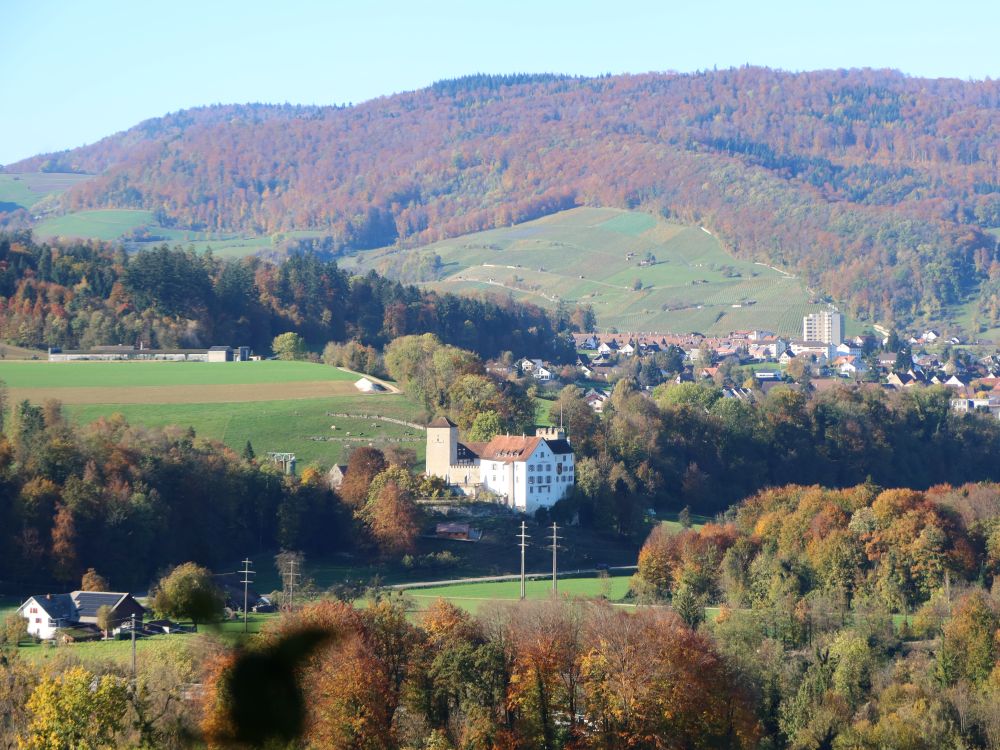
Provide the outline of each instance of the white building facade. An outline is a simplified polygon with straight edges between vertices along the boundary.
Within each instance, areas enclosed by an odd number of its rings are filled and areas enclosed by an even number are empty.
[[[529,514],[542,507],[550,507],[566,496],[575,481],[575,459],[572,447],[562,431],[555,428],[540,428],[534,436],[497,436],[487,443],[459,443],[455,426],[445,420],[435,420],[429,428],[427,438],[427,474],[441,477],[467,494],[480,490],[487,490],[509,507]]]
[[[840,345],[843,341],[843,316],[840,312],[824,311],[803,316],[803,340],[808,341],[817,341],[836,346]]]

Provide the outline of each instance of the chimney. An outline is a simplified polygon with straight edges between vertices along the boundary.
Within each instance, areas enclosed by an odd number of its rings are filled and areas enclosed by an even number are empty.
[[[49,600],[53,599],[52,598],[51,592],[46,594],[46,599]]]

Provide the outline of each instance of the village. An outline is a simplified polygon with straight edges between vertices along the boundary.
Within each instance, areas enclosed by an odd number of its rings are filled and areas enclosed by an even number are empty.
[[[952,407],[957,411],[985,411],[1000,418],[1000,354],[995,352],[976,357],[961,338],[944,336],[932,328],[902,339],[886,330],[845,338],[841,313],[824,311],[803,317],[803,338],[795,339],[764,330],[735,331],[721,337],[660,332],[622,333],[574,333],[572,337],[577,356],[573,365],[561,365],[526,357],[509,366],[493,361],[488,368],[499,376],[532,378],[544,392],[572,382],[584,389],[587,402],[596,413],[601,413],[615,383],[624,378],[635,378],[647,393],[663,383],[703,382],[721,387],[723,397],[757,402],[778,385],[813,394],[839,386],[856,386],[891,390],[943,386],[953,390]]]

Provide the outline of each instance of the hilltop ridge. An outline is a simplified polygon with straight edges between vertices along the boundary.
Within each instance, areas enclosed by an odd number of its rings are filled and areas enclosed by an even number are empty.
[[[70,187],[59,199],[63,211],[102,208],[146,209],[164,226],[202,230],[239,230],[264,235],[293,230],[318,230],[327,251],[419,244],[527,220],[579,205],[636,209],[708,227],[737,257],[785,268],[844,305],[846,312],[863,321],[952,323],[976,331],[1000,325],[1000,256],[992,230],[1000,226],[1000,182],[996,179],[1000,126],[1000,82],[917,79],[881,69],[790,73],[749,67],[691,74],[653,74],[582,78],[555,76],[472,76],[348,107],[224,105],[172,113],[80,149],[35,157],[8,166],[6,172],[62,171],[95,173],[94,178]]]

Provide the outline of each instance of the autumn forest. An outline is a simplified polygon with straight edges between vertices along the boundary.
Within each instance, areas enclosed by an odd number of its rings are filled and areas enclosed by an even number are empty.
[[[996,136],[1000,85],[995,81],[924,80],[882,70],[826,71],[794,74],[750,67],[682,75],[655,74],[592,78],[557,76],[472,76],[350,107],[222,106],[178,112],[72,151],[41,156],[7,166],[7,171],[80,171],[99,175],[69,191],[62,199],[66,210],[99,207],[148,208],[167,226],[246,230],[261,234],[308,228],[327,231],[332,251],[418,243],[530,219],[578,204],[635,208],[710,227],[737,256],[778,264],[800,275],[859,319],[890,324],[946,320],[957,305],[971,302],[975,321],[988,327],[1000,322],[998,242],[988,230],[1000,226]],[[11,226],[29,220],[24,211],[5,218]]]

